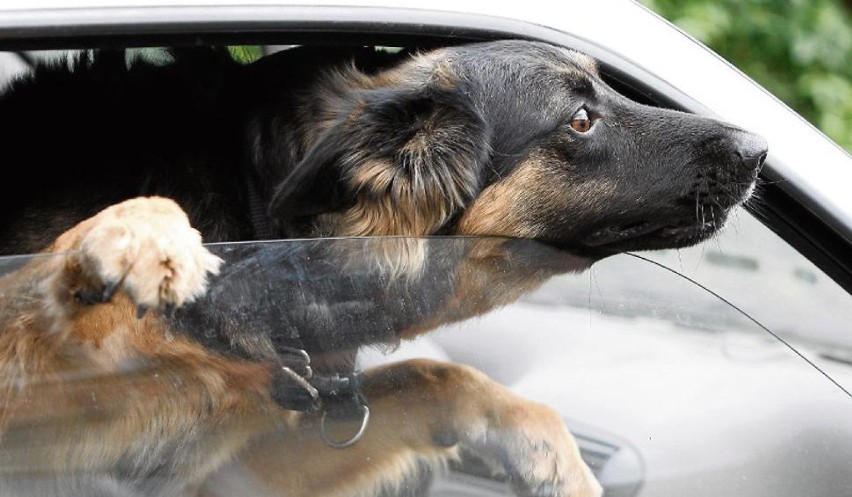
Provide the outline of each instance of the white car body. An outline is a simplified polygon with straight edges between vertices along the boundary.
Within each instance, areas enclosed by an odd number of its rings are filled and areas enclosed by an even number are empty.
[[[586,278],[558,278],[522,302],[479,319],[468,321],[387,356],[365,356],[365,365],[415,354],[449,359],[474,365],[524,395],[545,402],[563,413],[577,433],[592,433],[600,427],[618,439],[600,476],[611,496],[668,497],[801,497],[834,497],[852,494],[852,401],[843,389],[852,389],[852,368],[826,356],[847,357],[851,348],[852,297],[744,212],[723,237],[697,249],[646,255],[699,281],[728,302],[657,268],[642,274],[633,271],[652,264],[624,258],[601,262]],[[214,26],[264,17],[270,26],[303,16],[332,21],[344,8],[349,22],[376,22],[409,16],[417,22],[442,24],[455,17],[460,25],[491,22],[501,32],[524,26],[539,36],[570,39],[582,47],[597,47],[604,63],[637,69],[650,87],[681,93],[680,104],[688,110],[717,117],[764,136],[769,143],[768,178],[781,179],[841,238],[852,242],[852,157],[788,107],[713,52],[632,0],[540,2],[361,1],[339,0],[309,3],[256,0],[246,3],[183,0],[179,8],[169,1],[115,1],[7,0],[0,6],[0,39],[41,24],[73,34],[76,25],[96,26],[106,33],[118,17],[131,26],[136,18],[168,24],[179,14]],[[435,483],[431,495],[499,495],[506,489],[455,475]],[[761,271],[728,273],[707,266],[706,250],[724,254],[765,259]],[[670,319],[648,317],[673,305],[682,309],[686,321],[705,314],[720,317],[719,327],[702,330],[699,322],[680,328]],[[613,314],[611,306],[643,292],[635,303],[651,314],[625,317]],[[795,352],[733,309],[735,304],[795,346]],[[816,273],[816,285],[789,278],[797,271]],[[790,322],[803,322],[811,327],[782,330]],[[743,245],[736,229],[752,234]]]

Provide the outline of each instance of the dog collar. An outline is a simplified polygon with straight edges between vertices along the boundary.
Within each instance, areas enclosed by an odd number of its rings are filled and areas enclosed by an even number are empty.
[[[327,374],[314,373],[310,365],[310,356],[304,349],[288,348],[279,352],[280,366],[272,376],[270,394],[277,404],[286,409],[312,413],[321,412],[320,436],[327,445],[333,448],[344,448],[353,445],[363,436],[369,421],[370,411],[366,398],[361,391],[363,372],[359,370],[344,374],[339,373]],[[329,417],[335,420],[345,420],[360,419],[359,427],[353,436],[343,441],[332,440],[327,434],[326,421]]]
[[[252,171],[246,172],[246,190],[248,195],[249,209],[249,218],[252,228],[254,238],[264,240],[272,239],[273,235],[265,203],[262,197],[254,175]]]

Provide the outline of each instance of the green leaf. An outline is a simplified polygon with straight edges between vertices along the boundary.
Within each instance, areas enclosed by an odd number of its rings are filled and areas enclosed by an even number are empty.
[[[229,53],[234,60],[240,63],[245,64],[253,62],[263,56],[263,52],[261,46],[257,45],[242,45],[240,46],[228,46]]]

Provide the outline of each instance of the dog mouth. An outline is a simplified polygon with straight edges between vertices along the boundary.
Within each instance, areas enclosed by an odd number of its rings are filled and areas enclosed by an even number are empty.
[[[680,219],[674,222],[636,221],[624,224],[610,225],[594,231],[583,239],[582,244],[588,249],[601,252],[612,252],[628,250],[647,250],[685,247],[707,239],[719,230],[724,224],[728,212],[723,211],[714,213],[711,219],[697,220],[693,217]]]
[[[664,206],[660,205],[644,217],[635,217],[615,223],[611,222],[594,229],[580,241],[585,250],[604,255],[630,250],[649,250],[683,248],[696,244],[709,238],[719,231],[724,225],[730,212],[745,202],[753,193],[756,183],[754,179],[750,182],[741,182],[726,185],[725,189],[718,185],[714,188],[697,188],[669,203]]]

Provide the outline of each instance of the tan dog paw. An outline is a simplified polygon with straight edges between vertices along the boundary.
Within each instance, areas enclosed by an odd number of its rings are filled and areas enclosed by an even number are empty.
[[[419,444],[462,449],[487,463],[497,474],[506,476],[517,495],[535,497],[601,497],[602,487],[582,458],[577,443],[558,414],[547,406],[524,399],[470,367],[421,359],[416,359],[369,370],[365,392],[372,405],[373,419],[372,426],[398,426],[401,419],[405,419],[404,444],[422,448]],[[368,429],[365,445],[370,443],[372,434]],[[423,428],[414,431],[413,426]]]
[[[545,406],[533,403],[519,403],[501,412],[498,418],[493,419],[490,426],[478,440],[471,441],[479,453],[499,456],[496,462],[507,475],[510,483],[518,495],[534,497],[601,497],[602,488],[587,465],[581,460],[579,450],[574,439],[568,431],[563,421],[556,413]]]
[[[53,249],[74,251],[68,256],[64,272],[65,284],[78,301],[89,304],[108,301],[116,291],[121,290],[136,304],[140,315],[148,309],[169,312],[201,296],[206,290],[209,275],[218,273],[222,260],[203,247],[200,233],[191,226],[186,215],[175,201],[159,197],[141,197],[125,201],[105,209],[95,216],[81,223],[58,239]]]

